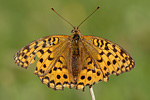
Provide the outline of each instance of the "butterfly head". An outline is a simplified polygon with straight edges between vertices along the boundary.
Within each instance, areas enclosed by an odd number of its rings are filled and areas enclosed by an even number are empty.
[[[79,29],[77,28],[79,27],[74,27],[74,29],[70,32],[72,33],[70,37],[72,40],[73,41],[75,41],[72,43],[76,43],[79,42],[80,39],[82,39],[82,35]]]
[[[71,32],[71,33],[76,34],[77,34],[81,33],[79,29],[77,28],[79,27],[74,27],[74,28]]]

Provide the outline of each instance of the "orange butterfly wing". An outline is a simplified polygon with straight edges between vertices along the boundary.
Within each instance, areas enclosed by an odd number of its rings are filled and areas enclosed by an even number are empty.
[[[84,39],[82,40],[83,44],[82,54],[83,64],[81,71],[80,71],[77,79],[77,83],[76,88],[79,89],[83,89],[85,85],[86,86],[89,85],[93,85],[94,83],[99,81],[103,81],[107,82],[111,74],[119,75],[120,74],[124,72],[130,71],[135,65],[134,61],[130,55],[121,47],[114,43],[110,41],[99,37],[91,36],[84,36]]]
[[[61,89],[61,91],[64,87],[73,88],[74,86],[74,82],[75,84],[74,78],[72,74],[72,70],[69,64],[70,64],[69,62],[71,59],[70,52],[71,54],[70,49],[70,44],[64,46],[66,46],[63,51],[59,51],[61,52],[59,57],[55,57],[57,58],[57,60],[52,62],[54,62],[54,65],[48,65],[52,67],[51,68],[49,71],[50,72],[45,74],[47,75],[41,76],[39,74],[39,77],[43,83],[47,85],[48,87],[53,88],[56,90]],[[45,62],[47,61],[43,62],[43,65],[47,63]],[[48,72],[48,69],[44,69],[47,70]],[[40,68],[43,69],[45,68]],[[61,48],[60,50],[62,50]],[[38,66],[38,63],[37,64]]]
[[[65,87],[71,88],[74,87],[74,81],[73,77],[71,73],[71,70],[69,66],[69,62],[68,59],[72,59],[70,57],[70,40],[68,40],[69,37],[65,35],[57,35],[53,36],[49,36],[41,38],[30,43],[17,52],[14,57],[15,62],[20,66],[24,68],[26,68],[35,61],[35,56],[37,55],[39,59],[36,66],[36,70],[35,70],[34,74],[37,74],[40,79],[41,79],[42,83],[46,84],[48,87],[53,88],[57,90],[59,89],[63,89]]]
[[[66,40],[68,36],[64,35],[59,35],[57,36],[47,36],[34,41],[30,43],[25,46],[15,54],[14,58],[16,65],[17,63],[19,67],[20,66],[24,68],[27,68],[30,64],[34,63],[35,59],[35,55],[39,56],[37,57],[40,58],[40,57],[43,53],[47,51],[48,52],[52,52],[47,49],[50,48],[54,47],[55,48],[60,46],[60,44],[64,43]]]

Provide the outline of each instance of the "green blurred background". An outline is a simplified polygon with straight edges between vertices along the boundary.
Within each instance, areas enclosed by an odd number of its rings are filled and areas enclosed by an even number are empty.
[[[94,85],[94,89],[96,100],[150,100],[150,34],[150,0],[37,0],[0,0],[0,55],[0,100],[90,100],[90,96],[89,92],[88,87],[85,88],[85,92],[80,91],[82,90],[68,89],[66,87],[64,91],[55,91],[42,84],[37,76],[33,74],[36,64],[37,63],[32,64],[27,70],[17,66],[14,62],[13,55],[24,46],[30,42],[44,36],[60,34],[70,35],[71,33],[72,27],[65,22],[58,16],[50,10],[50,7],[54,7],[56,11],[60,13],[60,14],[74,25],[76,26],[88,16],[96,7],[100,5],[101,7],[97,12],[80,27],[80,29],[83,35],[92,35],[101,37],[106,38],[120,45],[130,53],[135,60],[136,65],[134,69],[130,72],[124,73],[119,76],[112,75],[107,83],[103,82],[98,82],[100,83]]]

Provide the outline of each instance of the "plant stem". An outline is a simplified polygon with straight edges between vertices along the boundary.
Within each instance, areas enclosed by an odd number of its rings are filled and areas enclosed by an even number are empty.
[[[95,100],[95,96],[94,93],[92,86],[93,85],[89,86],[90,93],[91,97],[91,100]]]

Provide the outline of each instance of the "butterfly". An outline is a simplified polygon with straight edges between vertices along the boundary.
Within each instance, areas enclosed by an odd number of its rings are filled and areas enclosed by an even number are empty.
[[[47,36],[34,41],[28,44],[16,53],[14,57],[15,63],[24,68],[28,68],[29,65],[35,62],[35,60],[36,54],[39,59],[37,62],[36,67],[34,74],[38,75],[38,76],[42,82],[50,88],[52,88],[56,90],[63,90],[64,88],[65,87],[70,88],[74,88],[84,90],[85,86],[91,86],[96,83],[100,81],[104,81],[106,82],[108,81],[111,74],[114,74],[118,76],[120,74],[124,72],[127,72],[134,68],[135,64],[135,63],[132,57],[123,48],[116,44],[106,39],[94,36],[83,36],[80,31],[79,27],[85,20],[77,27],[72,26],[74,29],[70,32],[72,33],[70,36],[66,35],[59,35]],[[52,8],[53,11],[61,17],[56,11]],[[90,16],[99,8],[98,6],[97,8]],[[65,20],[63,17],[62,18]],[[67,22],[70,24],[68,21]]]

